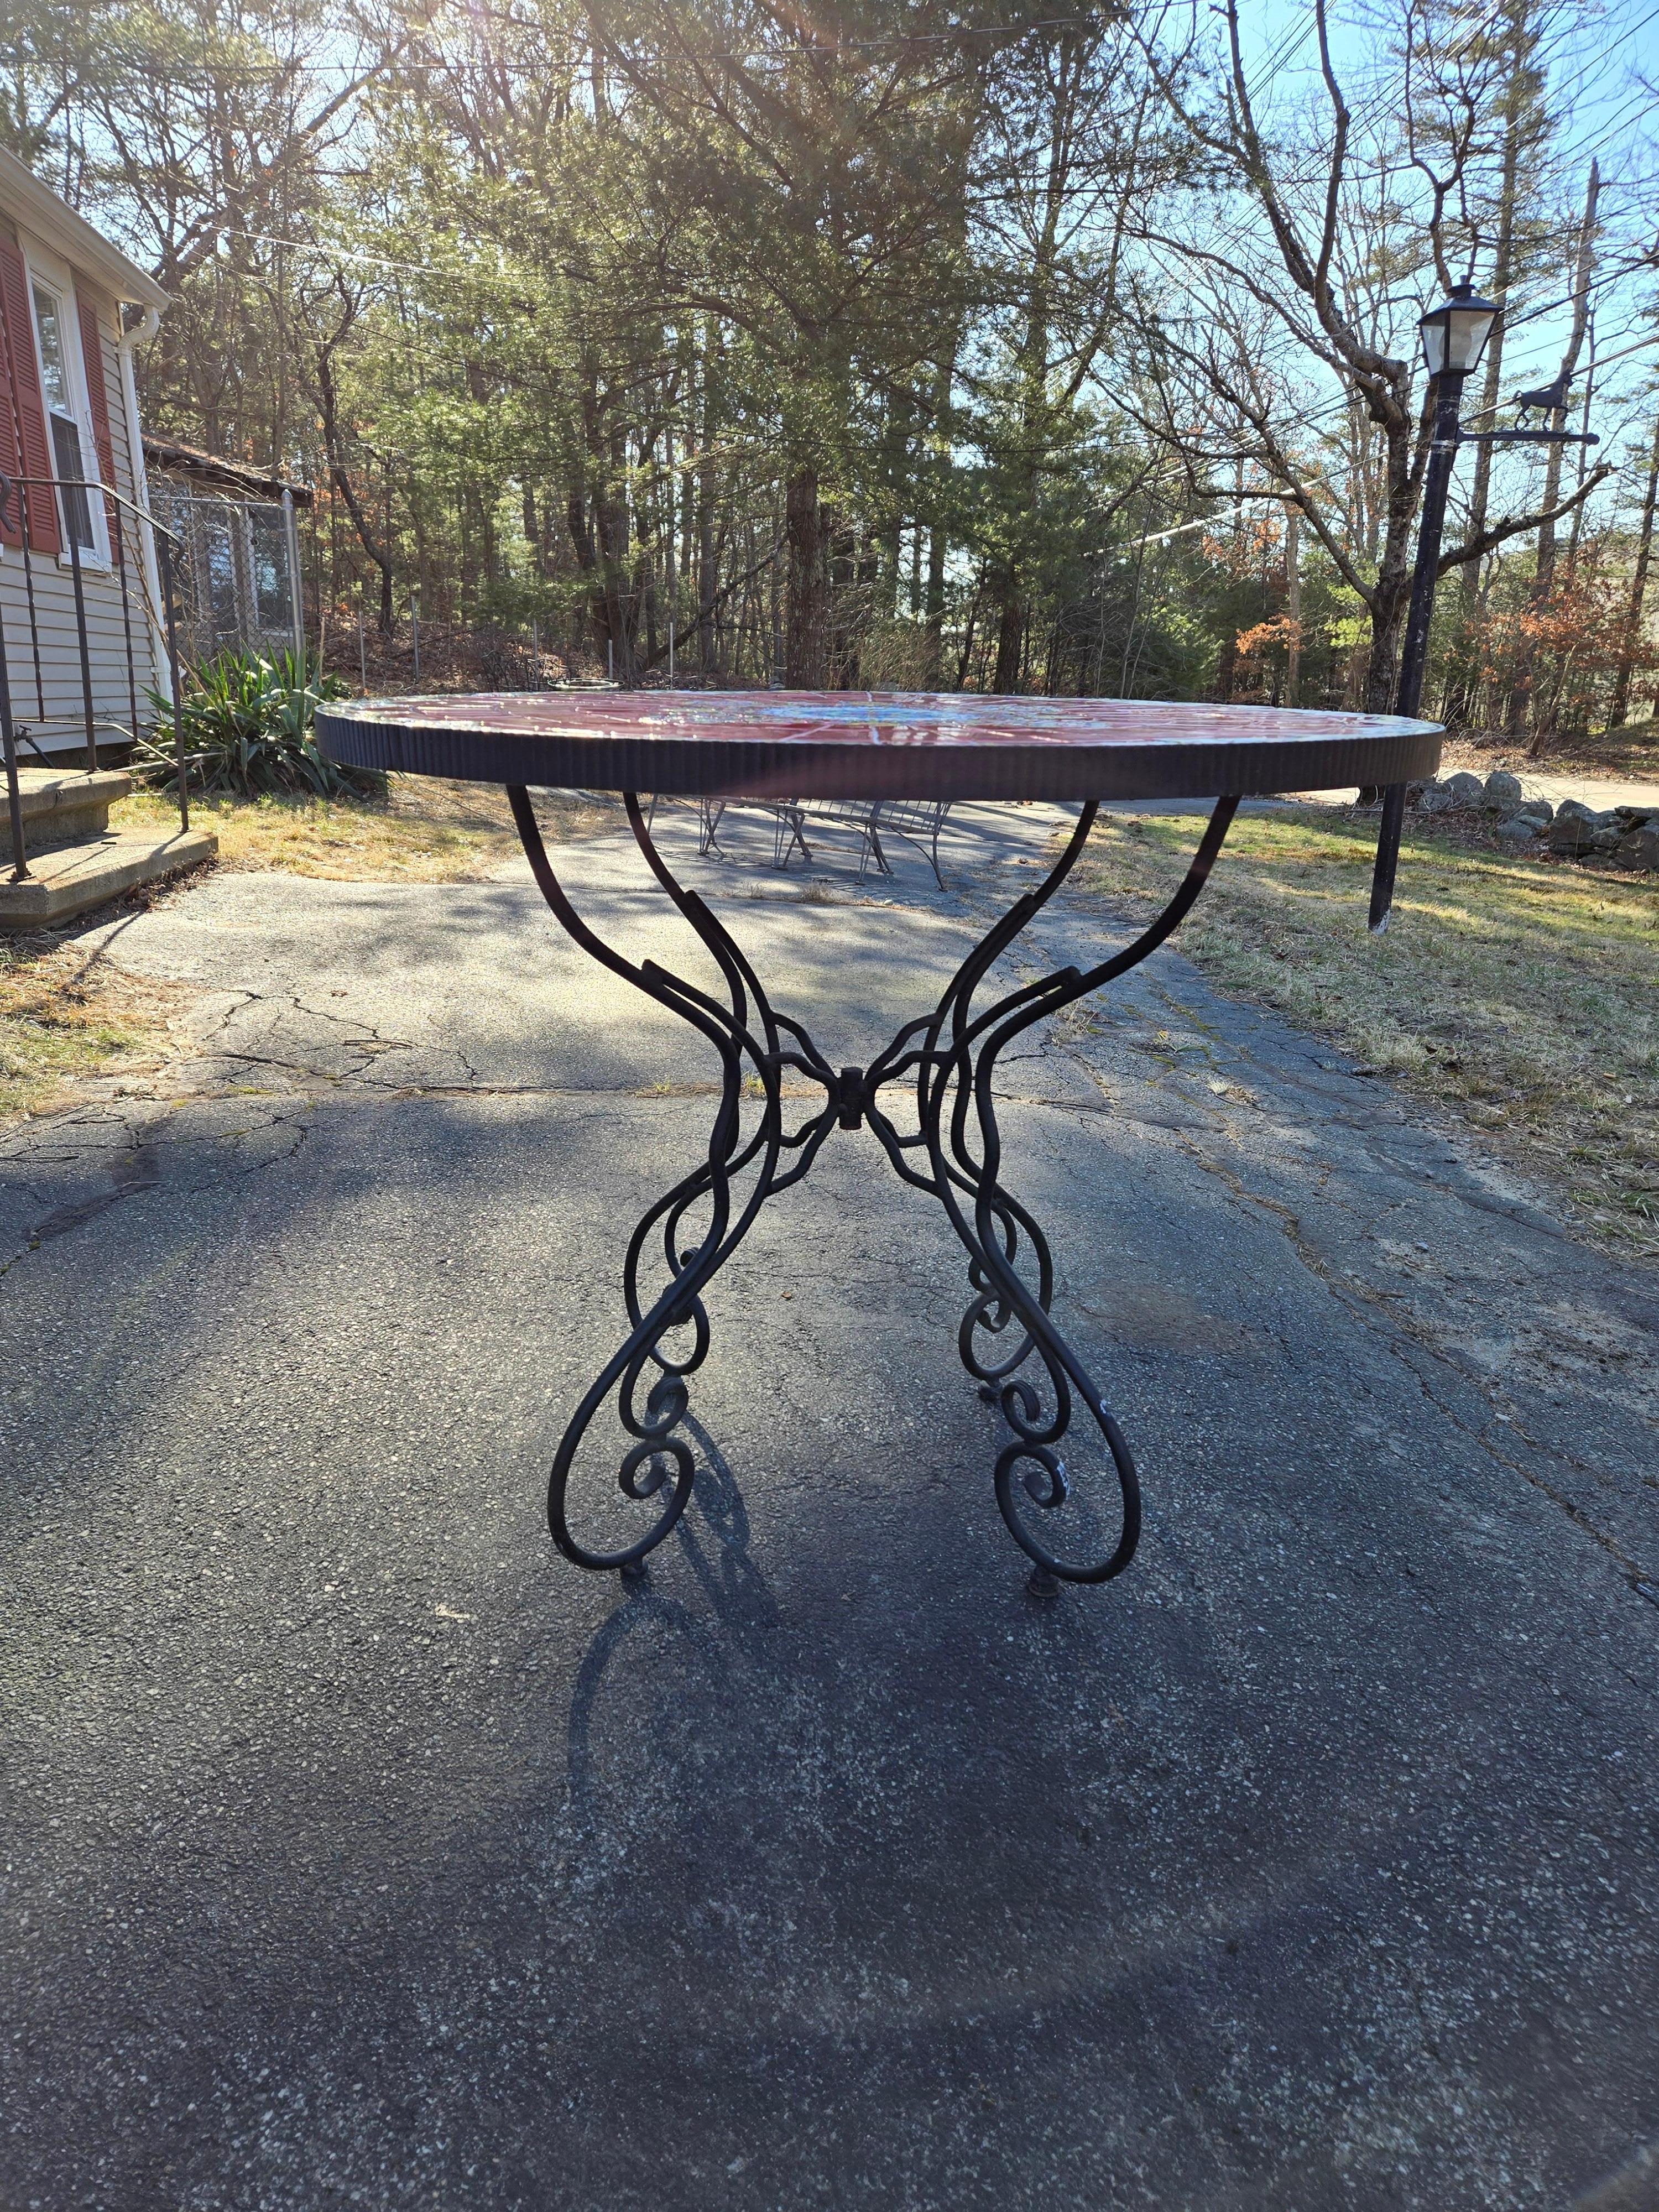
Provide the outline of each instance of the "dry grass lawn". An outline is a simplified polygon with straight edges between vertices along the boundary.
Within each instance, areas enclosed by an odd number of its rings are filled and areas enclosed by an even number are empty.
[[[325,800],[314,798],[191,798],[191,821],[218,833],[221,866],[234,870],[275,871],[328,879],[462,883],[482,880],[521,849],[503,791],[497,786],[421,777],[392,776],[386,799]],[[538,798],[538,816],[550,841],[580,834],[613,817],[574,793]],[[110,817],[113,829],[177,819],[176,804],[168,794],[145,791],[118,803]]]
[[[1299,1026],[1327,1036],[1374,1069],[1477,1125],[1497,1151],[1565,1191],[1578,1225],[1601,1238],[1659,1255],[1659,884],[1655,879],[1480,849],[1408,829],[1390,930],[1374,939],[1365,927],[1376,821],[1310,808],[1304,816],[1246,816],[1236,821],[1208,887],[1179,933],[1178,945],[1224,991],[1278,1007]],[[1103,816],[1079,872],[1084,885],[1149,915],[1178,882],[1198,833],[1191,819]]]
[[[46,1111],[70,1100],[77,1078],[151,1070],[167,1055],[169,1019],[192,998],[189,988],[133,975],[113,964],[100,951],[89,951],[46,934],[0,938],[0,1119]]]
[[[1551,740],[1540,757],[1532,756],[1526,738],[1481,732],[1458,732],[1447,740],[1439,772],[1444,777],[1462,769],[1484,775],[1501,768],[1522,775],[1659,781],[1659,722],[1650,718],[1630,723],[1617,730]]]
[[[191,819],[218,833],[221,865],[234,869],[279,871],[333,879],[459,883],[480,880],[520,849],[504,795],[498,787],[394,776],[386,799],[329,803],[316,799],[191,799]],[[68,1103],[76,1079],[150,1070],[167,1054],[169,1018],[191,997],[189,990],[131,975],[100,952],[85,951],[55,933],[0,940],[0,1121]],[[566,839],[615,820],[615,813],[573,794],[544,794],[538,801],[538,816],[549,842]],[[117,803],[110,816],[112,828],[177,823],[176,805],[169,795],[144,792]]]

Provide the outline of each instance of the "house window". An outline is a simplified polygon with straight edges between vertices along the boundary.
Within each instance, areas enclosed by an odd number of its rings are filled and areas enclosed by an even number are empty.
[[[97,552],[91,503],[81,481],[86,478],[82,428],[75,403],[64,313],[57,295],[37,281],[32,287],[40,352],[42,385],[65,530],[73,544],[89,553]]]

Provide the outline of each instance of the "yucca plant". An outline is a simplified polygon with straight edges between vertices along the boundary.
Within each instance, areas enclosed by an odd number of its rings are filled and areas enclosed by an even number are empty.
[[[386,789],[383,775],[337,764],[321,753],[315,742],[314,719],[318,704],[345,695],[346,686],[321,671],[316,656],[288,651],[270,656],[246,650],[227,650],[191,672],[181,693],[180,718],[190,788],[252,797],[277,793],[309,793],[323,797],[378,794]],[[177,783],[171,703],[152,692],[156,720],[151,736],[140,738],[133,767],[144,781],[157,787]]]

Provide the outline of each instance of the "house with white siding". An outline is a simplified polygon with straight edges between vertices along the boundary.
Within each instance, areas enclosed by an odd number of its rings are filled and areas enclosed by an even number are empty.
[[[215,849],[211,836],[114,836],[107,830],[109,805],[130,786],[108,763],[125,758],[136,731],[154,719],[149,695],[167,684],[155,533],[149,520],[131,349],[154,334],[167,295],[9,152],[0,149],[0,629],[9,724],[6,785],[13,869],[0,887],[0,927],[33,927],[100,902],[130,885],[192,865]]]
[[[149,526],[131,349],[154,333],[167,297],[160,287],[3,149],[0,149],[0,471],[11,483],[0,526],[0,601],[14,712],[27,757],[86,757],[88,687],[95,742],[100,750],[131,743],[135,714],[147,720],[146,693],[166,682],[154,537]],[[83,670],[76,603],[76,568],[88,646]],[[94,481],[111,487],[112,497],[78,488]]]

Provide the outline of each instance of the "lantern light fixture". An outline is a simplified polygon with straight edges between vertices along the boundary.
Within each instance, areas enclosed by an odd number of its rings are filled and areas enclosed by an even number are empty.
[[[1437,377],[1448,371],[1459,375],[1469,374],[1477,368],[1500,312],[1497,305],[1476,294],[1469,283],[1454,284],[1446,301],[1422,315],[1419,325],[1424,358],[1431,376]]]

